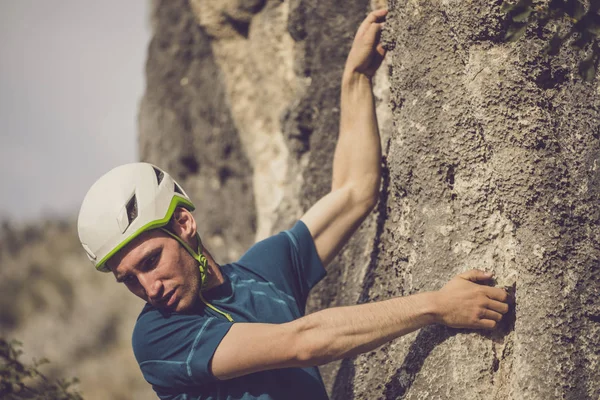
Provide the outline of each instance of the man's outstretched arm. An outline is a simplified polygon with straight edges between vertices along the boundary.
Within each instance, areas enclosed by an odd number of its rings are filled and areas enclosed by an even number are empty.
[[[471,270],[456,277],[437,292],[429,292],[372,303],[322,310],[285,324],[236,323],[231,328],[218,347],[212,359],[211,370],[215,377],[222,380],[270,369],[320,365],[375,349],[384,343],[433,323],[440,323],[454,328],[493,329],[509,309],[510,298],[505,290],[477,284],[491,279],[491,275],[478,270]]]
[[[307,226],[314,240],[319,255],[325,266],[331,261],[377,203],[379,192],[381,173],[381,148],[371,80],[386,54],[379,41],[382,21],[388,11],[378,10],[369,14],[357,31],[345,68],[342,81],[340,132],[334,156],[332,187],[331,192],[311,207],[301,219]]]

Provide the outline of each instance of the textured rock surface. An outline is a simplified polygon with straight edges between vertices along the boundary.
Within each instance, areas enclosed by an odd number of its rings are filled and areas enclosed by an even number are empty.
[[[598,398],[600,392],[598,297],[600,290],[598,267],[598,202],[596,161],[599,148],[598,138],[600,97],[596,83],[583,83],[576,73],[580,55],[565,49],[558,58],[550,59],[542,52],[552,31],[533,32],[516,44],[501,43],[503,15],[493,3],[419,2],[393,3],[386,41],[395,48],[392,54],[391,99],[394,126],[388,151],[388,179],[383,189],[386,205],[382,213],[376,266],[366,274],[369,300],[439,288],[451,276],[470,267],[493,269],[502,285],[516,284],[517,311],[497,333],[484,334],[431,327],[396,341],[372,353],[358,357],[349,368],[355,382],[345,397],[363,398],[512,398]]]
[[[599,233],[600,92],[596,83],[583,83],[577,74],[577,63],[583,56],[567,47],[551,59],[541,51],[557,26],[530,32],[517,43],[502,43],[507,25],[498,2],[392,1],[383,39],[392,51],[374,81],[384,153],[384,175],[379,205],[330,267],[328,277],[317,286],[309,302],[309,310],[378,300],[439,288],[455,274],[474,267],[495,271],[499,286],[514,286],[518,303],[497,331],[485,333],[431,326],[385,345],[375,351],[320,368],[333,399],[596,399],[600,397],[600,310]],[[384,2],[315,0],[166,0],[153,2],[153,35],[147,65],[148,88],[140,109],[140,155],[172,172],[200,206],[195,213],[206,244],[221,263],[237,258],[253,241],[286,228],[329,189],[332,157],[338,132],[340,80],[344,61],[357,26],[368,11]],[[1,315],[3,330],[26,335],[54,323],[57,333],[76,323],[94,329],[66,336],[65,345],[52,340],[32,351],[53,358],[52,350],[82,358],[85,366],[75,372],[85,384],[114,371],[99,368],[122,358],[137,389],[141,377],[131,358],[125,361],[131,326],[139,305],[109,281],[66,272],[75,263],[87,263],[83,256],[57,256],[59,231],[73,236],[73,228],[49,224],[46,236],[15,247],[13,238],[24,238],[27,230],[3,234],[0,249],[2,292],[18,299],[20,314],[3,311]],[[130,312],[88,311],[95,303],[132,304]],[[43,279],[49,266],[39,269],[40,257],[62,265],[54,278]],[[14,288],[26,281],[39,290],[20,292]],[[114,337],[126,347],[108,346],[104,336]],[[111,393],[100,398],[118,398],[116,385]],[[40,309],[39,295],[49,307]]]

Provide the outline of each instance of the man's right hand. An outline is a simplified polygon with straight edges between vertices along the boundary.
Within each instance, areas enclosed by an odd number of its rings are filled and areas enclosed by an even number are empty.
[[[493,329],[496,325],[509,310],[509,305],[513,300],[505,290],[481,284],[492,279],[492,274],[474,268],[457,276],[450,281],[441,289],[435,293],[437,322],[454,328]]]

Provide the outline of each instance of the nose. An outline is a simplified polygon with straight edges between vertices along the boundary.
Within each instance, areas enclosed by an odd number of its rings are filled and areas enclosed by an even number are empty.
[[[143,274],[140,276],[138,276],[140,283],[144,289],[146,295],[149,302],[153,303],[160,299],[162,295],[163,287],[162,283],[159,279],[155,279],[149,274]]]

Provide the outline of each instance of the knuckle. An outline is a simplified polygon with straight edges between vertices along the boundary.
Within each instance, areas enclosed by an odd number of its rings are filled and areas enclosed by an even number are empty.
[[[500,295],[501,301],[506,302],[508,299],[508,294],[505,290],[501,289],[500,288],[501,292]]]

